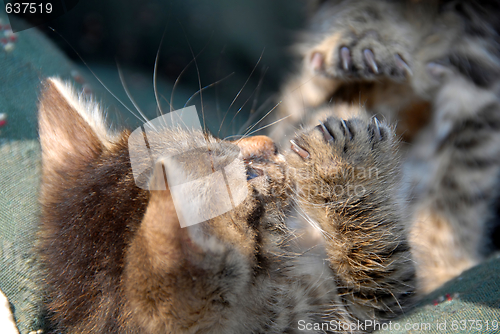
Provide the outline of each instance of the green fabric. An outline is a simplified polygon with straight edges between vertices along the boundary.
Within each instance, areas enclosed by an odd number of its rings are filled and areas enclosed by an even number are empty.
[[[14,308],[14,315],[21,333],[26,333],[40,328],[43,324],[40,317],[41,311],[41,296],[35,279],[37,272],[37,263],[31,252],[36,230],[39,210],[37,202],[37,193],[40,175],[40,148],[37,140],[12,141],[0,140],[0,170],[2,175],[0,179],[0,288],[7,296]]]
[[[13,307],[14,315],[21,333],[26,333],[40,329],[43,323],[41,316],[41,295],[37,289],[40,285],[36,283],[37,265],[32,250],[37,224],[39,209],[37,198],[40,176],[40,149],[38,140],[36,115],[38,95],[41,81],[45,77],[55,75],[70,78],[71,66],[62,53],[46,40],[44,36],[35,29],[30,29],[16,34],[17,39],[13,44],[14,48],[9,52],[0,45],[0,113],[7,114],[7,124],[0,128],[0,289],[5,293]],[[9,23],[3,8],[0,12],[0,20],[2,25]]]
[[[476,267],[464,272],[461,276],[450,281],[440,288],[424,298],[415,309],[397,321],[392,322],[392,330],[381,330],[376,333],[455,333],[500,333],[500,253]]]
[[[0,129],[0,138],[8,138],[12,140],[37,139],[36,105],[41,83],[44,77],[56,75],[66,78],[70,78],[71,66],[62,53],[46,39],[44,35],[34,29],[29,29],[16,34],[18,40],[14,43],[14,49],[8,53],[0,46],[0,74],[1,78],[0,91],[0,113],[6,113],[8,125]],[[4,25],[9,22],[4,11],[0,8],[0,19]]]

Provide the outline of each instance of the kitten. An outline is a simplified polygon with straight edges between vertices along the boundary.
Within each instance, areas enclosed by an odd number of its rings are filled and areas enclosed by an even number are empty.
[[[40,100],[39,125],[43,168],[41,193],[42,215],[37,249],[42,259],[50,318],[56,333],[292,333],[365,332],[373,329],[369,322],[391,319],[410,307],[415,297],[415,274],[401,202],[397,199],[399,170],[396,138],[391,128],[364,114],[346,121],[330,117],[315,127],[300,131],[294,139],[291,151],[281,152],[269,138],[262,136],[246,138],[233,143],[220,140],[200,131],[176,129],[158,129],[156,141],[180,155],[196,148],[199,154],[186,154],[182,159],[184,172],[197,178],[219,169],[234,159],[235,165],[227,174],[227,179],[244,178],[248,196],[235,209],[196,225],[181,228],[169,185],[166,190],[144,190],[135,185],[127,144],[130,131],[114,132],[108,129],[96,104],[74,93],[71,87],[58,79],[46,80]],[[198,199],[218,197],[212,192],[218,185],[207,179],[190,198],[184,198],[183,204],[196,212]],[[154,166],[149,182],[150,189],[157,189],[164,180],[165,165],[160,158]]]
[[[292,149],[283,152],[268,137],[253,137],[230,143],[197,131],[162,129],[157,135],[167,148],[180,154],[201,147],[200,154],[183,156],[184,172],[200,177],[226,165],[239,151],[231,177],[248,178],[246,199],[235,209],[197,225],[181,228],[170,190],[152,190],[164,180],[164,162],[157,161],[149,181],[150,191],[135,186],[127,144],[130,131],[114,132],[107,128],[97,105],[76,96],[72,89],[58,79],[48,79],[41,97],[39,119],[43,169],[41,201],[43,207],[38,247],[44,267],[48,306],[56,330],[71,333],[279,333],[363,332],[373,330],[364,320],[381,321],[393,318],[412,305],[416,291],[429,291],[482,260],[483,235],[497,194],[499,124],[498,77],[500,70],[496,15],[499,2],[326,0],[312,18],[310,32],[299,46],[305,64],[283,88],[281,116],[291,116],[274,127],[271,137]],[[182,204],[196,211],[198,197],[216,198],[215,183],[208,182]],[[370,114],[397,125],[394,130]]]
[[[500,80],[499,1],[426,0],[418,1],[375,1],[361,0],[343,1],[327,0],[321,2],[311,19],[309,27],[297,47],[303,61],[300,69],[284,86],[281,99],[282,103],[278,117],[290,116],[275,127],[270,137],[283,143],[290,139],[295,129],[313,124],[324,116],[321,106],[329,105],[337,117],[350,118],[359,108],[332,107],[338,102],[364,106],[368,112],[395,125],[397,134],[403,139],[402,158],[406,188],[402,187],[401,194],[409,204],[406,214],[410,220],[411,234],[421,291],[428,292],[481,261],[488,250],[488,221],[494,216],[495,204],[498,200],[500,164]]]

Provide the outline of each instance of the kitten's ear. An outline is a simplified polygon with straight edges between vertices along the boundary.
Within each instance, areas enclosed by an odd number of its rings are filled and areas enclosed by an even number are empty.
[[[39,131],[42,150],[42,160],[44,172],[57,171],[65,171],[92,160],[106,148],[111,148],[115,140],[114,136],[106,127],[98,104],[83,96],[76,94],[70,84],[64,82],[57,78],[50,78],[45,81],[39,104]]]

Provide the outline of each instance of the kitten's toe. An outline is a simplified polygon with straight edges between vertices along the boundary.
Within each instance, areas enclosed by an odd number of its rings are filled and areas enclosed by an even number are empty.
[[[292,154],[290,162],[300,165],[315,165],[325,173],[336,173],[336,169],[342,165],[351,167],[368,165],[393,159],[393,155],[396,142],[392,129],[386,124],[373,117],[371,119],[365,118],[353,118],[345,120],[334,117],[330,117],[312,129],[298,133],[294,139],[290,141]]]
[[[344,80],[375,80],[385,77],[395,81],[403,81],[409,79],[413,74],[411,67],[411,58],[404,48],[394,46],[392,41],[381,41],[378,34],[363,34],[359,38],[351,37],[344,37],[339,41],[335,39],[327,39],[322,43],[311,50],[308,58],[308,66],[313,74],[322,76]]]
[[[394,56],[396,68],[400,75],[407,77],[409,76],[413,76],[413,72],[408,64],[399,54],[395,54]]]
[[[323,133],[324,137],[327,142],[334,142],[336,138],[337,142],[349,141],[353,139],[356,131],[353,127],[350,120],[346,120],[334,118],[328,118],[325,123],[321,122],[316,128],[322,133]]]
[[[308,151],[298,145],[295,140],[290,140],[291,146],[292,151],[293,151],[298,154],[301,158],[306,159],[310,158],[310,155]]]
[[[370,140],[373,142],[378,142],[383,140],[386,138],[387,134],[386,135],[387,130],[385,126],[380,123],[376,117],[373,117],[371,121],[368,126],[368,130],[370,134]]]
[[[340,55],[341,66],[344,71],[349,71],[351,70],[352,62],[351,52],[349,48],[344,46],[344,47],[341,48],[339,53]]]
[[[330,132],[326,127],[324,123],[320,121],[320,123],[316,128],[323,134],[323,138],[328,142],[333,142],[335,138],[333,136]]]
[[[365,62],[369,70],[374,74],[379,74],[379,71],[376,60],[375,59],[375,55],[374,55],[372,50],[368,49],[365,49],[363,52]]]
[[[387,124],[380,122],[377,118],[373,117],[370,119],[363,119],[355,118],[347,120],[343,120],[335,118],[328,118],[325,123],[316,127],[320,133],[322,133],[324,138],[328,141],[324,134],[326,129],[329,136],[335,138],[334,141],[330,141],[330,145],[333,152],[339,157],[354,161],[358,164],[358,158],[367,155],[374,156],[378,156],[390,150],[394,143],[393,130]]]
[[[310,68],[311,68],[313,72],[319,72],[324,70],[325,59],[324,55],[320,52],[315,52],[311,55],[310,62]]]
[[[382,76],[384,76],[392,80],[399,81],[405,80],[414,75],[407,60],[402,56],[398,50],[394,50],[390,47],[385,46],[379,43],[369,44],[362,43],[354,52],[361,54],[356,57],[358,63],[353,65],[353,72],[360,76],[362,78],[376,78]]]

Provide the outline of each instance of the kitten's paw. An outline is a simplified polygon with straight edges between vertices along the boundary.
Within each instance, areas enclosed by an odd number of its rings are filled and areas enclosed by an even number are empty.
[[[292,142],[292,153],[287,157],[293,173],[291,177],[295,182],[294,194],[300,218],[304,218],[304,225],[314,226],[311,233],[321,231],[328,260],[338,279],[339,291],[347,305],[353,305],[362,312],[366,312],[366,319],[373,317],[373,310],[391,316],[411,303],[415,275],[401,214],[397,198],[397,184],[398,180],[396,146],[392,129],[374,118],[368,120],[355,118],[347,120],[331,118],[310,130],[299,134]]]
[[[413,75],[411,63],[412,63],[410,47],[412,37],[411,29],[399,15],[382,4],[374,3],[350,11],[333,14],[338,16],[333,20],[335,25],[331,29],[332,33],[327,34],[320,42],[310,49],[306,57],[310,69],[315,73],[338,79],[350,80],[354,79],[361,80],[373,80],[384,76],[393,80],[402,81]],[[324,22],[325,26],[330,23]]]
[[[391,149],[393,141],[393,132],[391,128],[385,124],[380,122],[377,118],[373,118],[366,120],[355,118],[346,120],[330,117],[326,121],[322,122],[311,130],[301,133],[291,141],[291,149],[301,158],[304,163],[322,164],[324,168],[329,169],[333,166],[349,165],[353,167],[358,167],[370,164],[380,160],[381,156],[385,156]]]
[[[413,75],[410,63],[410,56],[399,44],[392,41],[382,41],[377,31],[369,31],[357,36],[342,36],[339,38],[331,38],[326,40],[319,46],[311,51],[308,60],[310,69],[315,73],[339,79],[350,80],[373,80],[383,76],[396,81],[402,81]]]
[[[299,174],[295,177],[299,189],[321,201],[327,201],[338,200],[342,197],[356,195],[356,191],[371,192],[379,187],[386,177],[392,175],[397,159],[395,154],[394,135],[392,129],[375,118],[369,120],[359,119],[342,120],[337,118],[329,118],[308,132],[303,132],[290,142],[293,153],[289,155],[288,160],[293,172]]]

